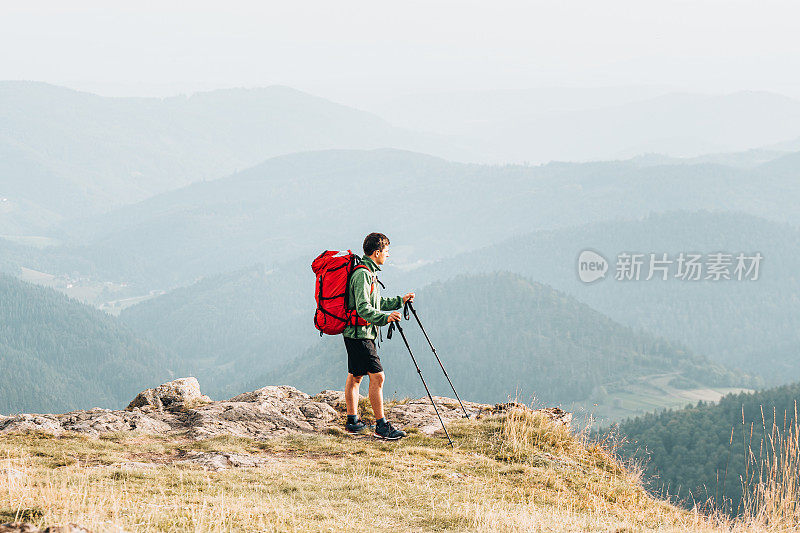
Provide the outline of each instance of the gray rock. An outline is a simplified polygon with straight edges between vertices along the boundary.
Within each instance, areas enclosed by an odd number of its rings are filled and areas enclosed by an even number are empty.
[[[195,405],[199,403],[206,403],[212,401],[209,397],[202,394],[197,379],[192,377],[178,379],[162,384],[155,388],[145,390],[138,394],[136,398],[128,405],[127,410],[148,406],[156,410],[170,409],[182,406]]]
[[[393,406],[388,412],[387,416],[390,421],[404,428],[417,428],[420,432],[430,435],[441,429],[441,425],[429,398],[426,397]],[[457,400],[438,396],[433,396],[434,400],[441,416],[445,423],[464,418],[464,412]],[[481,415],[493,412],[493,406],[486,404],[481,404],[470,402],[464,402],[464,406],[471,419]]]
[[[0,524],[0,533],[39,533],[41,530],[29,523],[14,522],[12,523],[6,523]]]
[[[308,395],[292,387],[282,386],[278,387],[264,387],[255,391],[239,395],[226,402],[214,402],[188,411],[187,424],[189,428],[187,434],[190,438],[206,438],[223,434],[230,434],[260,439],[292,433],[318,431],[322,430],[338,418],[338,413],[327,404],[311,400]]]
[[[270,459],[252,456],[247,454],[242,454],[222,452],[189,452],[184,459],[176,461],[173,464],[180,465],[186,465],[199,466],[206,470],[216,471],[223,470],[230,468],[252,468],[264,465],[270,461]]]
[[[0,524],[0,533],[38,533],[42,530],[28,523],[17,522],[7,523]]]
[[[0,433],[36,431],[57,434],[68,431],[95,436],[108,433],[136,431],[145,433],[201,439],[224,435],[232,435],[262,440],[278,436],[299,433],[324,432],[330,425],[338,425],[344,408],[344,392],[326,390],[312,397],[290,386],[269,386],[238,395],[226,401],[213,401],[201,394],[196,378],[183,378],[141,392],[124,412],[98,408],[61,414],[24,414],[0,417]],[[403,428],[417,428],[425,434],[432,434],[440,430],[441,426],[429,399],[425,397],[396,405],[388,409],[387,416],[392,422]],[[458,401],[445,397],[433,397],[445,423],[462,418],[463,414]],[[501,404],[493,405],[464,402],[465,407],[472,418],[515,408],[528,408],[517,404]],[[557,408],[539,410],[556,423],[570,425],[571,414]],[[218,457],[206,461],[223,462]]]
[[[139,412],[117,411],[95,408],[88,411],[77,411],[58,416],[60,425],[65,430],[88,434],[94,436],[105,433],[124,431],[139,431],[145,433],[166,433],[170,428],[169,424]]]
[[[44,529],[41,533],[91,533],[90,530],[78,525],[71,523],[65,526],[51,526]]]
[[[316,401],[326,403],[336,410],[343,413],[346,411],[346,403],[344,393],[343,391],[329,390],[324,390],[312,398]],[[359,395],[359,401],[366,397]]]
[[[35,431],[42,431],[48,433],[57,434],[63,431],[56,415],[23,414],[7,417],[0,421],[0,433]]]
[[[417,428],[420,432],[431,435],[441,430],[441,424],[429,399],[426,397],[393,406],[388,412],[387,416],[391,422],[401,427]],[[493,405],[468,402],[462,402],[470,418],[478,418],[485,415],[499,413],[515,408],[530,410],[526,405],[514,403],[498,404]],[[464,418],[464,412],[456,399],[434,396],[434,400],[441,416],[445,423]],[[573,414],[564,411],[557,407],[532,410],[538,412],[543,413],[555,423],[569,426]]]
[[[572,417],[572,412],[567,412],[557,407],[552,408],[544,408],[536,409],[536,411],[546,414],[550,420],[558,424],[563,425],[568,427],[571,425]]]
[[[234,397],[229,400],[231,402],[273,402],[276,400],[292,399],[307,400],[311,399],[308,395],[291,386],[266,386],[251,392],[243,393]]]

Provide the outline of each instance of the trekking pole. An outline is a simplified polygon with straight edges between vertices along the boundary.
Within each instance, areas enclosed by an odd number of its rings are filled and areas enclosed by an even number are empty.
[[[456,390],[433,345],[418,316],[416,311],[409,300],[405,305],[411,310],[425,337],[434,355],[449,383],[464,413],[465,418],[469,419],[469,415],[466,410]]]
[[[393,330],[395,326],[400,333],[405,345],[406,346],[428,396],[450,444],[451,448],[455,447],[441,416],[423,376],[405,336],[402,328],[398,322],[392,322],[387,332],[387,339],[391,339]]]

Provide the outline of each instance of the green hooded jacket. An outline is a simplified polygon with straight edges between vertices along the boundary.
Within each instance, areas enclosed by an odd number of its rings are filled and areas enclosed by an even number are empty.
[[[376,272],[382,269],[365,254],[362,258],[362,262],[367,268],[358,268],[352,274],[348,284],[347,299],[348,307],[355,309],[358,315],[371,324],[364,326],[355,326],[349,325],[344,328],[343,335],[350,338],[363,339],[375,339],[378,335],[378,327],[388,324],[388,313],[382,312],[400,309],[403,303],[402,296],[398,296],[390,298],[381,298],[380,293],[380,286],[377,282]]]

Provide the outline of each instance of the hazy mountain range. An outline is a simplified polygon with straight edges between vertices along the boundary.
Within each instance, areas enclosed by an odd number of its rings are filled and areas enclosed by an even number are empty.
[[[752,380],[670,342],[616,323],[573,298],[508,272],[456,278],[418,288],[418,308],[430,334],[435,339],[465,395],[485,401],[502,401],[510,395],[534,395],[544,402],[572,402],[603,394],[601,386],[618,391],[646,376],[662,373],[683,377],[690,387],[752,385]],[[320,339],[310,326],[314,307],[302,288],[311,276],[301,265],[289,265],[272,272],[256,267],[223,276],[216,276],[124,310],[120,318],[139,335],[166,346],[198,376],[212,394],[223,396],[258,383],[287,383],[312,392],[338,386],[344,372],[344,352],[340,337]],[[383,339],[382,356],[392,376],[392,389],[402,396],[418,394],[418,380],[399,337],[390,341]],[[434,385],[447,387],[415,324],[407,323],[409,337]],[[496,376],[489,382],[482,378],[489,372]],[[386,295],[402,292],[390,286]]]
[[[254,165],[276,155],[308,150],[335,148],[373,148],[389,146],[423,151],[456,158],[475,152],[475,147],[465,151],[441,136],[403,130],[374,115],[286,87],[275,86],[258,89],[233,89],[166,98],[109,98],[42,83],[5,81],[0,83],[0,227],[0,234],[23,234],[38,231],[65,218],[97,213],[198,181],[221,177]]]
[[[390,147],[428,153],[456,161],[510,163],[625,158],[651,152],[683,157],[715,152],[740,151],[770,145],[769,151],[777,153],[800,149],[787,140],[800,138],[800,102],[777,94],[748,92],[720,95],[665,93],[659,88],[543,89],[505,93],[464,93],[407,97],[379,106],[380,116],[280,85],[257,89],[229,89],[165,98],[109,98],[38,82],[0,81],[0,234],[32,235],[67,218],[102,212],[198,181],[218,178],[255,165],[277,155],[320,149],[366,149]]]
[[[566,403],[583,400],[604,401],[609,389],[614,393],[622,392],[641,379],[654,374],[669,373],[686,380],[694,386],[717,386],[750,385],[748,379],[664,339],[623,326],[576,300],[549,287],[509,273],[490,274],[460,277],[420,288],[416,307],[425,327],[446,364],[448,372],[465,396],[488,402],[506,401],[509,397],[530,403],[532,397],[543,404]],[[344,351],[339,338],[319,342],[261,379],[265,382],[286,382],[310,390],[338,385],[343,379]],[[401,397],[425,392],[399,335],[395,338],[382,342],[382,360],[391,378],[389,388]],[[415,322],[406,322],[404,329],[429,384],[442,395],[450,388]]]
[[[191,282],[202,276],[233,270],[258,262],[273,265],[292,257],[314,255],[324,248],[356,246],[345,236],[362,235],[379,226],[393,238],[395,264],[407,267],[477,248],[537,229],[547,230],[612,219],[629,219],[677,209],[733,210],[793,224],[800,222],[793,200],[800,192],[795,173],[800,167],[800,153],[786,155],[748,169],[710,163],[643,166],[634,162],[554,163],[538,167],[462,164],[411,152],[383,149],[371,151],[335,150],[280,156],[226,178],[192,184],[98,216],[63,223],[50,234],[64,244],[48,251],[92,262],[95,276],[138,283],[148,288],[166,289]],[[374,201],[378,207],[367,216],[359,214],[358,206]]]
[[[457,255],[407,273],[397,282],[405,286],[414,286],[434,280],[444,280],[459,274],[509,270],[552,285],[624,324],[645,329],[682,344],[714,360],[764,377],[775,384],[800,379],[796,362],[800,352],[800,287],[795,265],[800,264],[800,231],[795,227],[736,212],[694,212],[680,211],[650,215],[641,219],[610,221],[557,230],[535,232],[515,237],[485,248]],[[763,255],[758,280],[691,281],[675,279],[676,265],[671,265],[668,280],[654,279],[646,282],[647,268],[643,269],[640,282],[614,280],[616,258],[621,252],[667,255],[674,262],[680,252],[709,254],[717,251]],[[611,264],[605,279],[588,286],[577,277],[577,256],[584,249],[598,250]]]
[[[662,87],[643,87],[567,88],[547,88],[526,90],[425,93],[391,99],[370,108],[395,124],[415,129],[450,134],[479,144],[492,154],[495,162],[522,162],[541,163],[554,160],[572,161],[627,158],[646,153],[656,153],[691,158],[705,153],[741,151],[800,137],[800,101],[779,94],[764,92],[739,92],[721,95],[670,92]]]
[[[155,372],[195,372],[212,393],[223,395],[251,379],[290,379],[306,387],[323,386],[298,373],[305,358],[325,383],[339,378],[341,347],[330,339],[319,341],[311,325],[310,260],[324,248],[359,249],[364,233],[378,229],[392,238],[392,257],[382,276],[391,291],[420,290],[420,306],[470,391],[484,399],[504,399],[512,390],[553,402],[595,402],[615,417],[688,400],[681,390],[714,399],[727,387],[754,387],[796,379],[798,296],[794,266],[798,260],[797,174],[800,166],[795,100],[764,93],[717,95],[662,94],[656,87],[633,91],[545,91],[503,95],[462,95],[428,113],[423,102],[405,101],[406,121],[388,119],[287,88],[236,89],[169,98],[106,98],[39,83],[0,83],[0,235],[0,270],[48,284],[116,311],[128,306],[119,318],[105,317],[107,331],[123,330]],[[758,282],[690,283],[680,281],[623,283],[608,279],[589,286],[579,283],[575,272],[577,253],[589,246],[612,260],[618,252],[760,252],[765,258]],[[533,160],[540,149],[556,160],[561,150],[611,157],[639,144],[627,161],[486,165],[500,146],[503,161]],[[469,368],[485,369],[486,355],[522,372],[489,384],[475,382]],[[398,393],[417,388],[415,373],[393,366]],[[491,286],[518,311],[498,317],[492,306]],[[470,285],[486,289],[477,300],[459,300]],[[490,342],[508,323],[513,327],[501,344]],[[408,361],[387,342],[389,360]]]

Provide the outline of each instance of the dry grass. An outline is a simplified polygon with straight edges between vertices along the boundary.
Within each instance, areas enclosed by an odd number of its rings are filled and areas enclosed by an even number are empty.
[[[603,446],[588,444],[541,415],[518,410],[477,421],[464,420],[449,427],[457,447],[451,451],[443,440],[415,433],[395,444],[331,434],[289,437],[262,442],[232,436],[197,442],[169,440],[145,435],[118,434],[97,440],[77,435],[52,436],[36,434],[0,436],[0,522],[22,518],[40,524],[79,523],[98,531],[336,531],[346,530],[403,531],[725,531],[732,525],[677,508],[648,495],[635,475],[621,466]],[[270,459],[265,467],[212,472],[168,463],[188,450],[248,453]],[[157,464],[151,467],[121,467],[131,460]]]
[[[762,407],[761,412],[763,436],[756,446],[752,441],[748,446],[747,468],[745,476],[741,481],[743,489],[743,516],[742,521],[762,531],[779,532],[793,532],[800,531],[800,423],[798,419],[797,406],[795,401],[793,418],[784,413],[783,423],[778,426],[778,418],[774,410],[772,414],[772,426],[768,429]]]

